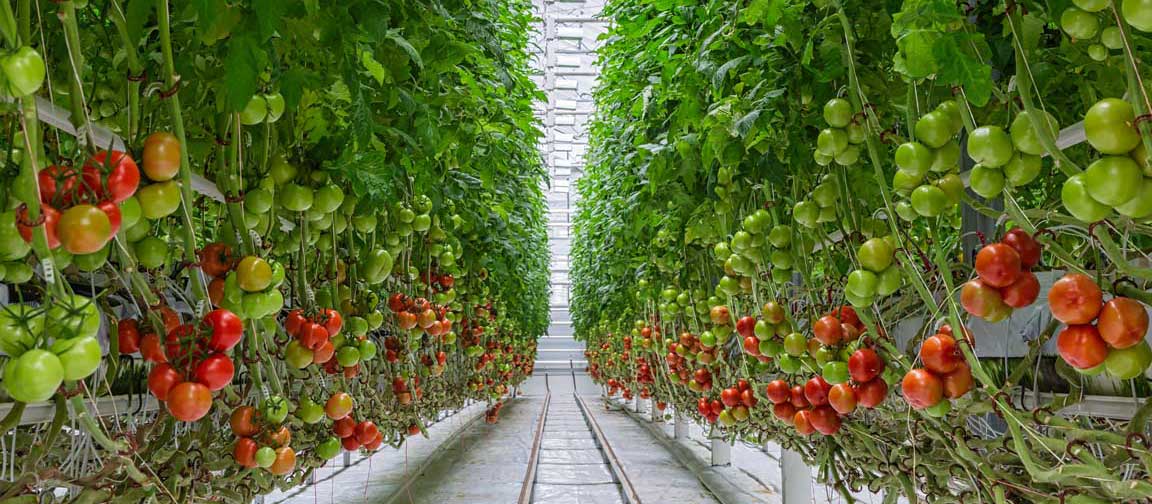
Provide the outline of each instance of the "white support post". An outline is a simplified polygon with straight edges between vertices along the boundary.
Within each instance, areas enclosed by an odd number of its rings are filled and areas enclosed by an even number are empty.
[[[347,467],[351,465],[351,459],[352,453],[349,451],[344,451],[343,464],[344,467]]]
[[[662,416],[663,412],[657,409],[657,401],[653,398],[649,398],[650,412],[650,422],[659,422],[662,420]]]
[[[711,450],[711,466],[727,466],[731,465],[731,456],[732,444],[726,441],[720,433],[716,432],[712,436],[710,440]]]
[[[634,395],[631,404],[631,408],[630,408],[632,412],[637,413],[640,411],[640,405],[639,407],[640,400],[638,395]]]
[[[677,410],[674,416],[674,439],[683,440],[688,438],[689,432],[689,427],[688,420],[681,411]]]
[[[811,470],[798,453],[782,448],[780,461],[782,481],[782,494],[783,504],[808,504],[812,502],[812,485]]]

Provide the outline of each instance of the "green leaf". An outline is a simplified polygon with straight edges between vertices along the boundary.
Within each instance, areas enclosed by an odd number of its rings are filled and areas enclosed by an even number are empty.
[[[228,51],[225,61],[225,75],[224,82],[227,109],[231,112],[238,112],[242,110],[258,89],[258,79],[259,71],[266,65],[266,55],[260,45],[249,36],[238,36],[230,39],[228,43]]]
[[[155,2],[151,0],[130,0],[125,6],[125,23],[129,38],[138,44],[143,37],[145,25],[151,15]]]
[[[360,53],[360,62],[372,78],[379,84],[383,84],[388,75],[387,71],[373,56],[370,51],[362,50]]]
[[[423,61],[418,50],[405,38],[399,34],[399,30],[393,30],[388,33],[387,38],[393,42],[403,50],[407,54],[409,58],[418,68],[423,69]]]
[[[783,13],[785,0],[752,0],[748,7],[743,10],[741,14],[741,21],[750,25],[759,23],[770,26],[778,23]]]
[[[982,63],[974,54],[986,46],[982,34],[955,33],[937,41],[933,48],[933,53],[939,63],[938,78],[947,82],[962,86],[969,101],[978,107],[984,106],[990,99],[993,85],[990,65]]]
[[[283,16],[287,9],[289,2],[282,0],[253,0],[252,6],[258,23],[261,38],[266,39],[272,36],[281,24]]]

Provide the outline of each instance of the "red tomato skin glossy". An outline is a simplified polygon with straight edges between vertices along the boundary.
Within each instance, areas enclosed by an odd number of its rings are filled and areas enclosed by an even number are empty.
[[[154,333],[148,333],[143,336],[140,341],[140,351],[145,361],[156,363],[166,363],[168,360],[162,344],[159,337]]]
[[[952,372],[941,377],[943,387],[944,397],[951,399],[955,399],[963,396],[973,387],[974,383],[970,368],[967,363],[962,361],[958,367]]]
[[[841,383],[833,386],[829,393],[829,404],[836,413],[843,415],[847,415],[851,413],[856,409],[858,402],[858,398],[855,389],[850,385],[846,383]]]
[[[1124,349],[1134,346],[1143,341],[1149,326],[1149,316],[1144,305],[1134,299],[1123,297],[1117,297],[1105,303],[1098,317],[1097,327],[1102,338],[1111,348]]]
[[[985,284],[995,287],[1004,287],[1013,283],[1021,273],[1021,258],[1014,248],[1002,243],[994,243],[984,247],[978,252],[975,262],[975,268],[979,277]]]
[[[218,352],[225,352],[232,349],[241,339],[243,335],[243,321],[231,311],[224,309],[215,309],[204,316],[203,322],[211,330],[211,336],[208,342],[208,348]]]
[[[1087,324],[1093,321],[1102,309],[1102,292],[1098,285],[1088,276],[1080,273],[1070,273],[1055,282],[1048,294],[1048,301],[1053,317],[1067,325]]]
[[[797,408],[789,402],[773,404],[773,415],[780,420],[791,425],[793,423]]]
[[[856,385],[858,405],[868,408],[874,408],[883,403],[888,393],[888,384],[881,378],[877,378],[870,381]]]
[[[123,319],[118,322],[117,327],[117,332],[119,351],[122,354],[132,354],[140,351],[140,337],[138,323],[135,319]]]
[[[861,383],[868,382],[879,376],[885,370],[885,364],[876,352],[869,348],[862,348],[853,353],[850,357],[848,363],[850,375],[854,381]]]
[[[960,299],[962,307],[970,314],[974,316],[984,318],[1000,310],[1004,302],[998,289],[985,284],[979,279],[974,279],[967,282],[962,286]]]
[[[816,321],[813,327],[813,332],[816,339],[826,346],[832,346],[838,344],[843,337],[843,330],[839,319],[831,315],[826,315]]]
[[[140,172],[134,160],[123,152],[119,151],[112,151],[109,157],[109,151],[100,151],[86,163],[85,169],[93,168],[100,173],[104,172],[104,167],[108,167],[107,178],[107,192],[113,202],[119,203],[134,195],[140,183]]]
[[[235,368],[231,358],[223,354],[218,353],[207,357],[198,364],[195,370],[194,374],[196,381],[207,386],[210,391],[217,391],[223,389],[232,382],[235,372]]]
[[[242,466],[246,468],[253,468],[257,466],[255,459],[255,453],[258,448],[257,442],[247,437],[238,437],[234,443],[233,456],[235,461]]]
[[[821,376],[816,376],[807,381],[804,387],[804,396],[811,405],[816,406],[827,404],[828,400],[828,394],[831,389],[831,385]]]
[[[792,386],[790,403],[795,407],[799,409],[808,408],[810,404],[805,395],[805,387],[800,385]]]
[[[176,385],[183,382],[183,376],[167,363],[162,363],[153,367],[148,376],[147,384],[150,391],[159,401],[166,401],[170,390]]]
[[[777,404],[788,402],[790,399],[790,388],[787,382],[783,380],[775,380],[766,385],[766,395],[772,403]]]
[[[943,375],[953,372],[963,361],[963,357],[953,338],[943,334],[936,334],[926,339],[922,344],[919,354],[925,368],[938,375]]]
[[[1107,357],[1109,352],[1108,345],[1100,335],[1096,327],[1089,325],[1072,325],[1062,330],[1059,334],[1057,340],[1057,347],[1059,355],[1071,366],[1078,369],[1090,369],[1103,363]]]
[[[804,436],[808,436],[815,432],[815,428],[810,421],[810,410],[802,410],[795,413],[792,424],[795,426],[798,433]]]
[[[902,392],[907,402],[915,409],[924,409],[935,405],[943,399],[943,384],[939,377],[926,369],[914,369],[906,374],[902,381]]]
[[[1016,281],[1000,290],[1001,296],[1004,303],[1013,308],[1022,308],[1030,305],[1036,301],[1040,291],[1040,285],[1038,280],[1033,272],[1027,271],[1023,271]]]
[[[1001,242],[1013,248],[1019,254],[1022,268],[1030,268],[1038,264],[1041,258],[1041,246],[1033,237],[1019,227],[1015,227],[1006,233]]]
[[[808,415],[808,419],[814,429],[826,436],[835,435],[839,430],[842,424],[839,414],[829,405],[821,405],[811,410]]]
[[[174,386],[169,390],[167,403],[168,411],[179,421],[194,422],[204,417],[210,411],[212,403],[211,393],[207,387],[199,383],[193,382],[183,382]]]

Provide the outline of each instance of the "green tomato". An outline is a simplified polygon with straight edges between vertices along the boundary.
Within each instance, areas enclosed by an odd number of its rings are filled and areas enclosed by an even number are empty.
[[[799,372],[801,368],[801,361],[793,356],[791,355],[779,355],[777,358],[777,363],[782,373],[793,374]]]
[[[898,170],[893,174],[892,187],[895,192],[902,195],[907,195],[921,185],[925,176],[917,176],[903,170]]]
[[[296,413],[297,417],[306,424],[315,424],[321,421],[325,415],[323,406],[315,402],[309,397],[305,397],[299,401]]]
[[[1089,195],[1095,200],[1105,205],[1114,207],[1131,201],[1141,190],[1143,183],[1143,173],[1138,164],[1128,156],[1107,156],[1093,162],[1083,173],[1082,179]]]
[[[277,395],[273,395],[264,399],[261,403],[261,413],[265,421],[271,424],[276,425],[283,423],[289,414],[290,406],[289,401],[282,397]]]
[[[283,155],[276,155],[272,161],[269,170],[269,174],[276,186],[282,186],[294,180],[298,174],[297,168],[288,162]]]
[[[826,382],[834,385],[848,382],[849,376],[849,370],[847,362],[837,361],[828,361],[822,367],[822,375]]]
[[[823,113],[823,117],[827,124],[834,128],[844,128],[848,126],[852,118],[852,109],[850,104],[847,100],[840,98],[833,98],[824,104]]]
[[[54,338],[72,338],[95,337],[100,329],[101,317],[95,301],[80,295],[69,295],[55,300],[47,310],[45,328],[46,334]]]
[[[855,164],[859,161],[860,155],[860,147],[851,143],[849,146],[839,153],[835,155],[834,159],[836,163],[842,166],[850,166]]]
[[[978,163],[991,168],[998,168],[1008,163],[1012,158],[1014,151],[1011,138],[1008,133],[998,126],[981,126],[972,131],[967,140],[967,148],[969,156]]]
[[[782,249],[789,247],[791,243],[791,237],[792,231],[790,227],[786,225],[778,225],[773,227],[769,234],[768,239],[772,246]]]
[[[807,339],[802,333],[794,332],[784,337],[784,351],[791,356],[799,356],[804,355],[807,351]]]
[[[950,400],[946,399],[942,399],[936,404],[923,410],[926,415],[937,418],[942,418],[951,412],[952,404]]]
[[[1042,161],[1039,155],[1026,154],[1018,151],[1008,164],[1004,166],[1003,171],[1006,180],[1011,186],[1016,187],[1022,186],[1034,180],[1040,173],[1042,169]]]
[[[147,236],[133,244],[133,248],[139,263],[143,268],[154,269],[160,268],[166,264],[168,257],[168,242],[154,236]]]
[[[1064,184],[1061,191],[1061,199],[1064,206],[1072,216],[1083,222],[1090,223],[1102,220],[1111,213],[1111,208],[1097,201],[1090,196],[1084,180],[1085,173],[1081,173],[1070,177]]]
[[[262,188],[256,188],[245,193],[244,200],[245,210],[257,214],[263,214],[269,211],[274,203],[274,199],[271,192]]]
[[[43,333],[45,321],[44,313],[39,308],[24,304],[11,304],[0,308],[0,349],[10,356],[18,356],[35,347],[37,340]]]
[[[945,100],[936,107],[935,111],[945,116],[948,120],[949,130],[953,136],[957,135],[963,128],[963,122],[962,113],[959,104],[954,100]]]
[[[834,156],[838,154],[848,147],[849,143],[847,134],[844,130],[836,128],[827,128],[820,132],[817,139],[817,150],[825,155]]]
[[[1107,59],[1108,55],[1108,50],[1103,45],[1099,44],[1092,44],[1088,47],[1087,52],[1090,58],[1095,61],[1101,62]]]
[[[1133,27],[1144,32],[1152,32],[1152,0],[1123,0],[1121,9],[1124,19]]]
[[[1104,363],[1108,374],[1116,378],[1124,380],[1133,379],[1142,375],[1152,361],[1152,349],[1146,341],[1142,341],[1136,345],[1123,349],[1111,349]]]
[[[271,123],[275,123],[282,115],[286,107],[286,103],[282,94],[278,93],[263,95],[263,97],[267,106],[267,114],[265,118],[266,122]]]
[[[12,261],[24,258],[30,250],[30,245],[22,239],[17,229],[15,211],[0,212],[0,261]]]
[[[819,205],[811,201],[801,201],[796,204],[793,209],[793,217],[796,222],[802,226],[808,228],[815,228],[818,224],[820,209]]]
[[[848,275],[845,290],[850,293],[859,298],[871,298],[876,294],[879,280],[878,276],[871,271],[861,269],[851,271]]]
[[[1073,0],[1073,4],[1077,7],[1088,12],[1098,12],[1108,7],[1109,5],[1109,0]]]
[[[64,380],[79,380],[87,377],[96,371],[101,361],[101,346],[95,337],[85,337],[66,339],[57,339],[52,345],[50,349],[58,357],[63,369]]]
[[[135,226],[141,219],[143,210],[139,201],[136,196],[132,196],[121,202],[119,208],[121,212],[121,229],[127,229]]]
[[[933,159],[930,171],[938,173],[949,173],[954,172],[958,169],[961,153],[959,143],[955,141],[950,141],[933,151]]]
[[[1152,178],[1144,178],[1136,197],[1124,204],[1115,207],[1116,211],[1121,214],[1137,220],[1144,219],[1152,216]]]
[[[836,357],[835,352],[831,349],[825,346],[821,346],[811,353],[813,358],[819,366],[823,367],[823,365],[835,359]]]
[[[1026,154],[1038,156],[1047,153],[1040,140],[1038,131],[1041,127],[1046,131],[1049,138],[1055,138],[1059,130],[1059,123],[1053,115],[1044,111],[1039,111],[1035,119],[1027,110],[1018,114],[1011,124],[1010,133],[1013,145],[1015,149]]]
[[[23,97],[33,94],[39,90],[46,78],[46,67],[42,56],[33,48],[25,46],[0,58],[0,67],[7,82],[6,91],[14,97]]]
[[[170,180],[166,182],[153,183],[139,189],[135,196],[140,202],[143,217],[152,220],[162,219],[172,214],[179,208],[181,199],[180,188],[176,181]]]
[[[911,203],[912,207],[918,215],[926,217],[934,217],[939,215],[945,211],[949,206],[949,199],[946,193],[938,187],[930,185],[922,185],[912,192],[911,199]]]
[[[412,222],[412,228],[417,232],[426,232],[431,226],[431,216],[427,214],[418,214]]]
[[[323,460],[330,460],[339,454],[341,447],[340,441],[335,436],[330,436],[325,440],[316,446],[316,455]]]
[[[339,364],[344,367],[350,367],[354,366],[360,362],[360,353],[358,348],[353,346],[346,346],[337,351],[336,357]]]
[[[831,164],[834,159],[834,155],[826,154],[818,150],[813,150],[813,158],[816,163],[820,166],[827,166]]]
[[[821,208],[826,208],[834,206],[838,199],[838,192],[836,187],[832,181],[819,183],[813,190],[812,197]]]
[[[323,214],[329,214],[338,209],[344,200],[344,192],[338,187],[332,184],[328,184],[315,191],[313,209]]]
[[[263,446],[257,450],[254,456],[254,460],[259,467],[267,469],[273,465],[276,459],[276,454],[274,449],[269,446]]]
[[[892,264],[894,251],[890,243],[882,238],[871,238],[864,243],[859,247],[857,255],[859,261],[863,267],[873,272],[878,273],[884,271]]]
[[[903,278],[901,271],[898,267],[892,266],[883,271],[879,276],[879,280],[877,286],[877,294],[881,296],[887,296],[893,294],[902,286]]]
[[[1075,39],[1087,40],[1095,37],[1099,30],[1100,26],[1099,20],[1095,15],[1075,7],[1069,7],[1061,14],[1060,21],[1061,28],[1071,37]]]
[[[1000,195],[1004,189],[1005,185],[1005,177],[1002,171],[995,168],[991,168],[981,164],[977,164],[971,171],[970,176],[970,187],[974,192],[983,197],[990,199]]]
[[[1118,50],[1123,48],[1123,40],[1121,30],[1116,26],[1108,26],[1102,30],[1100,37],[1101,43],[1107,48],[1113,50]]]
[[[303,369],[312,364],[314,352],[300,344],[297,340],[291,340],[288,344],[285,350],[285,360],[291,366],[297,369]]]
[[[100,269],[107,263],[110,251],[110,246],[106,246],[95,252],[88,254],[74,255],[73,262],[79,270],[86,272],[93,272]]]
[[[22,284],[28,282],[33,276],[33,269],[27,263],[21,262],[11,262],[3,265],[5,270],[4,281],[10,284]]]
[[[900,171],[905,172],[909,175],[922,178],[928,173],[932,165],[934,155],[932,150],[921,143],[912,141],[900,145],[897,149],[895,155],[895,162]]]
[[[962,180],[956,173],[950,173],[938,179],[934,185],[942,190],[947,197],[949,202],[953,205],[959,204],[962,199],[964,192],[964,185]]]
[[[771,276],[773,281],[779,283],[786,283],[792,281],[792,272],[790,269],[786,269],[777,267],[771,271]]]
[[[267,103],[264,97],[260,95],[253,95],[239,115],[243,125],[254,125],[262,123],[266,119],[268,112],[268,108]]]
[[[1099,101],[1089,109],[1085,116],[1084,123],[1085,134],[1088,142],[1099,152],[1110,155],[1125,155],[1140,143],[1140,137],[1133,125],[1135,118],[1133,107],[1125,100],[1114,98],[1106,98]]]
[[[919,119],[915,125],[914,132],[917,140],[929,147],[934,148],[939,148],[943,146],[951,140],[953,136],[951,118],[939,111],[933,111],[926,114]]]
[[[21,402],[30,403],[45,401],[52,397],[63,382],[64,376],[64,368],[59,358],[52,353],[41,349],[32,349],[9,361],[4,368],[3,384],[9,395],[14,399]]]
[[[368,361],[372,359],[377,355],[378,350],[376,344],[370,340],[365,339],[359,343],[358,348],[361,361]]]
[[[279,199],[281,206],[290,211],[299,212],[305,212],[311,209],[314,203],[314,195],[312,190],[294,183],[288,183],[281,188],[279,195]]]

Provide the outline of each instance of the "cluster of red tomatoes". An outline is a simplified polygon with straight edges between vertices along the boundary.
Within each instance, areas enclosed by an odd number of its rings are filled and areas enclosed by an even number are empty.
[[[1149,317],[1145,306],[1137,300],[1119,296],[1103,303],[1103,292],[1091,278],[1084,274],[1071,273],[1056,281],[1047,296],[1053,317],[1068,325],[1058,334],[1057,347],[1060,355],[1069,365],[1086,374],[1097,374],[1104,371],[1119,379],[1131,379],[1141,375],[1152,361],[1152,349],[1145,340],[1149,325]]]
[[[419,385],[420,381],[418,376],[412,376],[412,385],[410,390],[407,380],[404,377],[398,376],[393,378],[392,385],[393,393],[399,403],[406,406],[412,404],[414,397],[417,401],[422,398],[422,390]]]
[[[412,298],[402,293],[393,293],[388,300],[389,309],[397,316],[399,328],[409,331],[418,329],[432,336],[440,337],[451,332],[452,321],[447,318],[448,310],[446,306],[435,306],[425,298]]]
[[[750,417],[750,410],[756,406],[758,400],[747,380],[740,379],[735,386],[726,388],[721,391],[721,402],[724,408],[717,416],[718,421],[727,426],[745,421]],[[709,404],[710,409],[714,412],[713,406]],[[709,422],[715,422],[711,418]]]
[[[253,406],[240,406],[233,411],[229,419],[231,429],[236,438],[233,447],[233,458],[240,465],[247,468],[261,467],[276,475],[284,475],[292,472],[296,464],[295,450],[290,446],[292,435],[287,425],[276,426],[284,421],[285,417],[279,415],[280,411],[287,412],[286,404],[284,408],[272,407],[265,408],[265,413],[261,416]]]
[[[205,315],[198,324],[183,323],[178,322],[168,330],[163,343],[153,332],[139,338],[139,323],[131,319],[122,320],[118,325],[121,353],[140,351],[145,360],[155,364],[148,376],[147,382],[150,392],[159,400],[165,403],[169,412],[178,420],[192,422],[204,417],[212,407],[212,392],[220,390],[230,384],[235,372],[234,362],[227,354],[243,337],[243,323],[236,315],[226,309],[216,309]]]
[[[362,447],[370,451],[378,450],[383,442],[383,434],[372,421],[363,421],[357,422],[349,409],[343,417],[333,419],[332,431],[340,440],[342,447],[348,451],[353,451]],[[349,405],[352,398],[348,397]],[[330,419],[333,414],[329,413]],[[337,398],[337,394],[332,397]]]
[[[950,325],[942,325],[936,334],[927,338],[921,345],[919,356],[923,368],[912,369],[904,377],[901,385],[904,398],[914,409],[923,410],[930,415],[940,417],[951,411],[951,402],[947,400],[957,399],[968,393],[973,386],[973,378],[970,368],[956,342]],[[965,338],[971,337],[965,329]]]
[[[49,248],[62,247],[71,254],[93,254],[103,249],[121,227],[122,219],[120,204],[135,194],[140,181],[140,173],[134,160],[122,151],[101,151],[88,159],[80,170],[69,166],[53,165],[40,170],[37,177],[40,191],[41,211]],[[30,221],[27,206],[21,206],[16,215],[18,230],[25,241],[31,242],[33,229],[40,224]]]
[[[313,316],[305,316],[299,308],[289,312],[284,321],[284,329],[293,339],[286,348],[285,357],[288,362],[298,368],[304,368],[311,364],[323,365],[330,375],[343,370],[338,366],[329,366],[328,363],[339,364],[334,358],[337,350],[332,339],[340,334],[343,326],[343,319],[337,310],[329,308],[321,310]]]
[[[1013,228],[998,242],[984,246],[975,257],[975,269],[978,277],[964,284],[961,291],[961,303],[965,310],[972,315],[993,323],[1001,321],[1010,316],[1015,308],[1023,308],[1033,303],[1039,295],[1040,288],[1039,281],[1030,269],[1038,264],[1041,258],[1041,247],[1033,237],[1019,228]]]
[[[225,284],[227,275],[236,265],[238,259],[234,254],[232,248],[226,244],[217,242],[205,245],[198,253],[199,265],[202,272],[211,278],[208,287],[209,299],[213,306],[219,306],[225,295]]]
[[[493,406],[486,410],[485,415],[485,419],[486,423],[490,424],[494,424],[498,422],[499,418],[499,414],[504,405],[504,401],[497,401]]]
[[[701,340],[696,336],[686,331],[680,334],[678,340],[668,345],[668,352],[665,358],[671,378],[676,383],[687,383],[692,391],[701,392],[711,388],[710,376],[708,381],[694,380],[699,374],[693,374],[690,368],[689,355],[702,363],[712,354],[706,352]]]

